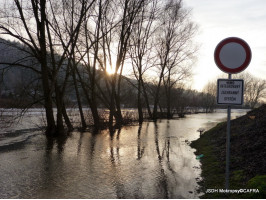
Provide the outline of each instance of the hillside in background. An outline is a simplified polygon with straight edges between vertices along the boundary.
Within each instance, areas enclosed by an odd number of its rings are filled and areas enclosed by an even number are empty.
[[[38,61],[31,55],[29,50],[19,43],[7,40],[1,39],[0,37],[0,52],[1,50],[0,59],[0,107],[20,107],[20,105],[15,105],[21,103],[16,100],[23,98],[22,99],[29,102],[34,98],[42,98],[42,89],[40,79],[40,75],[31,69],[40,70],[40,65]],[[123,91],[127,94],[122,99],[122,101],[126,106],[127,102],[129,107],[134,106],[135,102],[132,102],[132,95],[135,95],[137,89],[133,86],[136,81],[129,79],[125,77],[122,81],[123,83],[121,89]],[[69,106],[76,102],[75,93],[73,83],[73,79],[69,77],[67,92]],[[65,71],[59,71],[58,80],[65,75]],[[105,74],[101,71],[98,71],[98,76],[102,80]],[[82,70],[82,64],[78,67]],[[86,100],[83,100],[83,101],[86,106]],[[81,94],[83,89],[80,89]],[[40,107],[40,104],[36,106]]]
[[[0,38],[0,61],[0,107],[21,107],[25,105],[19,105],[21,102],[29,104],[37,98],[42,99],[43,97],[42,88],[39,74],[32,70],[32,68],[40,71],[40,64],[31,54],[27,48],[19,43],[6,40]],[[181,112],[186,112],[185,108],[192,109],[203,109],[207,112],[213,111],[215,104],[215,98],[213,95],[193,90],[191,90],[184,85],[180,85],[172,89],[171,101],[172,103],[172,109],[178,110]],[[129,108],[137,108],[137,95],[138,91],[137,86],[137,80],[133,77],[128,77],[122,76],[121,93],[121,101],[122,107]],[[68,106],[75,105],[77,101],[72,77],[69,77],[67,90],[66,93],[67,100],[66,102]],[[157,82],[150,82],[146,81],[145,85],[150,103],[152,108],[153,99],[157,86]],[[105,79],[109,77],[102,71],[98,69],[97,74],[98,80],[102,88],[106,91],[105,84]],[[166,102],[166,96],[164,92],[164,86],[161,86],[160,103],[160,107],[161,109],[165,108]],[[60,72],[57,79],[60,83],[65,75],[64,67]],[[86,79],[87,76],[83,65],[79,65],[79,69]],[[83,106],[88,106],[86,99],[82,98]],[[79,91],[84,98],[83,91],[79,82]],[[33,106],[41,107],[42,102],[41,102]],[[105,106],[98,100],[100,108]],[[143,98],[143,107],[147,106],[146,105]]]
[[[20,64],[31,66],[38,65],[36,59],[33,59],[23,46],[18,43],[5,40],[0,38],[0,63],[12,63],[12,65],[6,64],[1,64],[0,67],[0,95],[3,96],[8,96],[18,92],[17,90],[21,89],[21,87],[20,87],[22,83],[26,84],[28,79],[29,81],[33,75],[34,77],[34,73],[33,73],[29,70],[20,66]]]

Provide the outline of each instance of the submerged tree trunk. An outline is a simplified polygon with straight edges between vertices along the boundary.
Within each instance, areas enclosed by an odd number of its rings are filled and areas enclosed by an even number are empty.
[[[158,85],[157,86],[155,96],[154,103],[153,116],[153,120],[157,120],[157,112],[159,101],[159,95],[160,91],[161,83],[163,77],[164,69],[166,67],[164,67],[161,72],[161,73]]]
[[[141,93],[141,81],[139,77],[138,84],[138,95],[137,99],[138,107],[139,123],[140,125],[143,121],[143,113],[142,108]]]
[[[77,74],[83,90],[86,98],[91,109],[92,114],[94,123],[94,126],[99,126],[100,124],[100,118],[98,112],[97,107],[91,99],[85,85],[84,81],[83,81],[79,72],[77,68],[75,68],[75,70]]]
[[[46,15],[45,11],[46,5],[46,1],[44,0],[40,2],[41,21],[36,22],[40,23],[39,36],[40,52],[39,50],[41,67],[42,84],[44,96],[44,106],[45,108],[47,125],[46,132],[47,135],[51,135],[55,134],[56,130],[56,126],[54,117],[53,112],[52,96],[51,87],[49,81],[49,73],[47,63],[47,59],[46,40],[45,27]]]
[[[115,95],[116,104],[116,108],[117,108],[115,112],[116,125],[121,126],[123,123],[123,118],[121,108],[120,99],[120,95]]]
[[[143,91],[144,97],[146,103],[146,107],[148,112],[149,118],[152,119],[152,113],[150,107],[148,96],[146,89],[144,85],[144,82],[142,78],[141,77],[141,82]]]
[[[75,71],[73,68],[73,67],[77,67],[73,65],[72,66],[72,70],[71,68],[73,80],[75,91],[76,96],[77,100],[78,107],[80,115],[81,122],[82,128],[82,129],[86,129],[87,126],[86,123],[82,107],[80,95],[77,83]]]
[[[168,93],[167,96],[167,118],[170,119],[172,118],[171,107],[171,88],[168,88],[167,93]]]
[[[115,89],[114,85],[113,87],[114,83],[113,84],[114,80],[112,80],[112,83],[111,88],[112,86],[111,94],[110,99],[111,97],[110,105],[109,120],[109,127],[111,128],[113,125],[113,120],[115,113],[115,101],[114,94],[115,96],[114,92],[115,94]]]
[[[64,133],[64,129],[63,116],[63,108],[62,95],[60,89],[57,84],[57,80],[55,83],[56,102],[57,112],[57,122],[56,131],[56,135],[60,135]]]
[[[115,97],[116,107],[117,108],[116,111],[115,116],[116,114],[116,125],[121,126],[123,123],[123,118],[121,108],[120,94],[121,84],[122,76],[123,64],[121,67],[121,71],[119,77],[117,85],[118,85],[117,93],[115,93]]]
[[[101,126],[100,125],[100,118],[98,112],[97,106],[94,101],[92,101],[90,106],[94,122],[94,126],[97,127]]]
[[[69,118],[66,110],[65,104],[63,101],[62,108],[62,112],[64,119],[65,122],[68,128],[69,133],[70,132],[74,130],[74,129]]]

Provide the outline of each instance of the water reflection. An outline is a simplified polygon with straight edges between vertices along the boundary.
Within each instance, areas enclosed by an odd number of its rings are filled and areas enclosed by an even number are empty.
[[[119,143],[119,138],[121,130],[121,129],[116,130],[114,129],[109,129],[110,133],[110,160],[112,165],[114,166],[119,165],[120,160],[119,157],[120,157],[119,154],[119,148],[120,150]]]
[[[155,122],[146,122],[139,126],[125,127],[121,129],[105,130],[92,130],[89,132],[75,132],[65,137],[59,138],[46,138],[41,133],[25,142],[23,149],[20,149],[1,152],[0,161],[0,198],[108,198],[198,198],[196,178],[200,176],[199,161],[195,159],[194,150],[189,147],[186,142],[197,139],[200,135],[197,131],[199,127],[208,128],[219,121],[219,115],[201,115],[189,116],[185,119],[175,120],[163,120]]]
[[[165,149],[165,145],[164,147],[161,156],[159,144],[159,140],[158,136],[159,134],[158,130],[159,131],[158,127],[157,122],[154,122],[154,126],[155,140],[156,149],[158,158],[159,166],[160,176],[159,174],[158,181],[158,188],[161,195],[162,193],[163,198],[169,198],[168,195],[168,186],[167,177],[164,170],[162,160],[164,155]],[[168,134],[166,129],[166,139]],[[168,121],[167,122],[168,124]],[[169,163],[169,160],[168,161]]]
[[[142,129],[143,125],[142,123],[139,125],[137,137],[137,145],[138,143],[137,151],[137,160],[140,160],[142,157],[144,153],[145,149],[145,144],[144,140],[146,139],[145,135],[146,135],[149,125],[149,122],[146,126],[146,131],[145,131],[143,136],[142,134]]]
[[[65,134],[67,135],[63,135],[59,137],[55,137],[47,136],[46,139],[47,144],[46,147],[46,151],[47,153],[51,153],[54,147],[55,144],[57,147],[58,154],[59,154],[63,153],[64,149],[64,144],[65,146],[67,139],[72,135],[68,134]]]

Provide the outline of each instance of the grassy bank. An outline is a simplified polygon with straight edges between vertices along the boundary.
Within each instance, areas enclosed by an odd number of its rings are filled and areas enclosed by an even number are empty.
[[[225,162],[226,146],[225,148],[226,140],[226,122],[221,123],[216,126],[202,135],[201,138],[191,143],[191,146],[197,150],[195,155],[205,155],[201,157],[202,169],[202,176],[203,180],[199,183],[201,187],[201,191],[205,193],[201,198],[266,198],[266,105],[261,106],[261,107],[251,111],[245,115],[236,119],[231,121],[231,148],[230,171],[230,189],[258,189],[259,190],[249,192],[248,190],[244,190],[246,193],[236,194],[229,194],[221,193],[219,189],[225,189]],[[214,190],[207,193],[208,189],[218,189],[218,191]]]

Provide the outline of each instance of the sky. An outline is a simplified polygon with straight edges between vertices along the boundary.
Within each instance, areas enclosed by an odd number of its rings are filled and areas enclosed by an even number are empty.
[[[199,45],[198,59],[196,64],[193,66],[194,78],[192,89],[201,90],[208,81],[215,80],[224,74],[216,65],[214,61],[214,52],[215,48],[220,41],[228,37],[238,37],[246,41],[250,46],[252,53],[252,58],[249,66],[244,71],[250,73],[256,77],[266,79],[266,0],[183,0],[185,7],[191,9],[191,20],[195,22],[199,27],[198,33],[195,38],[195,42]]]

